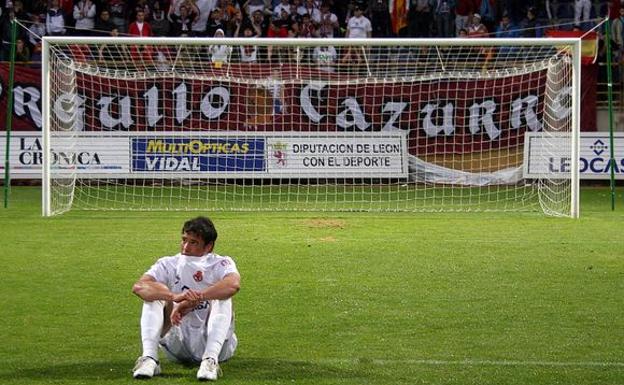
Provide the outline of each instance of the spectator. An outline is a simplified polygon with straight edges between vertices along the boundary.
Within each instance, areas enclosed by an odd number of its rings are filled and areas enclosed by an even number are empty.
[[[338,36],[340,27],[337,15],[331,12],[330,5],[328,1],[324,1],[321,6],[321,21],[319,25],[319,33],[320,37],[324,37],[331,38]]]
[[[470,15],[474,12],[477,12],[473,3],[473,0],[457,0],[455,11],[455,25],[458,37],[461,29],[467,29],[468,24]]]
[[[226,35],[229,36],[234,36],[236,30],[239,28],[243,21],[243,15],[241,10],[240,9],[236,9],[233,15],[228,21],[226,24]]]
[[[363,9],[357,4],[353,9],[355,14],[348,20],[346,38],[370,38],[372,35],[372,26],[370,20],[363,15]],[[344,63],[360,63],[364,60],[362,51],[360,47],[348,47],[344,55],[339,62]]]
[[[189,12],[189,8],[185,5],[181,5],[179,8],[179,15],[173,12],[169,13],[168,17],[170,22],[172,36],[179,37],[187,37],[191,35],[192,25],[194,18]]]
[[[197,15],[194,19],[193,24],[191,27],[191,36],[206,36],[206,27],[210,18],[210,14],[215,4],[212,0],[188,0],[186,3],[187,7],[189,7],[189,3],[193,2],[193,5],[197,11]]]
[[[432,4],[434,0],[411,0],[410,8],[408,14],[408,23],[409,35],[412,37],[429,37],[430,35],[432,15]]]
[[[289,0],[280,0],[279,4],[273,8],[273,17],[279,17],[281,16],[281,12],[282,10],[286,11],[288,15],[291,15],[291,6],[289,2]]]
[[[617,57],[619,62],[622,63],[622,51],[624,48],[624,8],[619,8],[619,17],[614,20],[611,25],[611,38],[615,45],[614,49],[616,49],[619,54]]]
[[[253,63],[257,62],[258,58],[258,51],[257,46],[250,46],[239,46],[240,54],[240,58],[241,62],[246,63]],[[254,28],[250,25],[245,25],[243,28],[243,37],[248,38],[257,37],[257,35],[254,35]],[[238,38],[238,33],[234,36]]]
[[[519,32],[508,14],[504,13],[496,29],[495,33],[497,38],[514,38],[519,37]],[[504,58],[509,56],[518,52],[517,47],[504,46],[498,48],[498,57]]]
[[[128,23],[126,19],[127,7],[126,0],[108,0],[108,8],[110,13],[111,21],[117,26],[118,32],[122,34],[128,32]]]
[[[303,0],[291,0],[290,3],[290,14],[293,15],[298,15],[298,10],[303,4]]]
[[[143,11],[139,10],[136,14],[135,18],[136,18],[134,22],[129,25],[128,29],[128,33],[132,36],[144,37],[148,37],[152,36],[151,25],[145,21],[145,15]]]
[[[354,8],[354,16],[349,19],[347,26],[346,38],[370,38],[372,35],[372,26],[370,20],[363,15],[363,10],[361,6],[357,5]]]
[[[247,15],[253,15],[256,11],[260,11],[264,17],[266,13],[271,14],[270,0],[246,0],[243,5],[243,9],[246,11]]]
[[[228,22],[232,20],[236,15],[238,13],[242,14],[241,9],[238,3],[234,3],[233,0],[219,0],[219,8],[221,8],[224,14],[224,19]]]
[[[335,70],[334,66],[337,58],[337,53],[336,49],[332,46],[316,46],[312,54],[314,61],[317,65],[320,70],[327,72],[334,72]]]
[[[32,23],[30,27],[27,35],[28,39],[28,43],[31,48],[34,48],[35,45],[41,41],[41,37],[46,34],[46,30],[45,23],[46,17],[45,13],[41,14],[37,14],[33,13],[30,17]]]
[[[48,6],[48,0],[36,0],[28,2],[30,3],[29,7],[26,11],[31,15],[35,14],[39,15],[44,14],[47,12]]]
[[[617,19],[620,15],[619,11],[623,6],[624,5],[619,2],[621,1],[613,0],[609,0],[608,2],[607,0],[608,8],[608,14],[609,18],[613,20]],[[605,15],[600,15],[603,16]]]
[[[135,16],[138,11],[143,11],[144,15],[144,20],[151,23],[152,16],[151,12],[151,8],[147,0],[135,0],[136,2],[134,8],[134,14]]]
[[[169,8],[168,15],[172,15],[181,16],[181,9],[183,6],[186,8],[187,14],[194,22],[199,16],[199,10],[193,0],[175,0],[171,4]],[[170,22],[172,20],[170,17]]]
[[[581,21],[586,22],[590,17],[590,10],[592,6],[592,0],[575,0],[574,9],[574,21],[575,25],[580,25]]]
[[[97,33],[103,36],[109,36],[111,31],[118,28],[111,20],[110,17],[110,13],[107,9],[103,9],[100,13],[99,17],[95,24],[94,28]]]
[[[54,36],[65,35],[66,31],[65,26],[65,16],[63,10],[59,6],[59,0],[51,0],[50,6],[47,13],[46,18],[46,31],[48,35]]]
[[[304,14],[303,16],[302,14],[302,19],[300,27],[300,37],[307,38],[318,37],[318,33],[314,24],[311,19],[309,14]]]
[[[301,31],[299,22],[295,19],[292,19],[290,23],[288,31],[288,37],[291,38],[300,38],[301,36]]]
[[[31,60],[31,55],[30,50],[25,41],[23,38],[17,38],[16,40],[15,53],[15,61],[18,62],[23,62],[23,63],[32,61]]]
[[[434,7],[434,17],[436,26],[437,36],[446,38],[451,37],[455,35],[455,29],[453,23],[454,19],[455,5],[456,5],[455,0],[436,0],[436,3]]]
[[[284,21],[277,19],[272,18],[267,32],[267,37],[272,38],[284,38],[288,37],[288,30]],[[286,57],[286,47],[267,46],[267,58],[269,62],[274,61],[274,51],[276,49],[275,56],[277,56],[277,61],[282,62]]]
[[[468,33],[468,37],[487,37],[488,31],[485,25],[481,21],[481,17],[478,13],[474,13],[470,18],[467,28]]]
[[[304,4],[297,9],[297,13],[301,16],[308,14],[313,22],[317,24],[321,23],[321,13],[319,9],[316,5],[315,0],[305,0]]]
[[[226,28],[222,18],[222,10],[219,8],[214,8],[211,13],[209,19],[208,23],[206,27],[206,32],[208,36],[215,36],[217,30],[221,30],[223,32]]]
[[[80,35],[92,35],[95,24],[96,11],[96,7],[95,3],[91,0],[79,0],[75,5],[73,9],[73,16],[75,20],[75,27],[76,29],[75,34]]]
[[[13,11],[17,20],[27,20],[28,18],[28,14],[24,9],[24,8],[23,4],[21,0],[15,0],[13,3]]]
[[[170,30],[170,26],[168,18],[166,13],[160,0],[153,2],[152,9],[152,17],[150,22],[154,36],[162,36],[160,37],[168,36]]]
[[[73,27],[74,25],[74,20],[72,16],[73,12],[74,0],[59,0],[59,6],[63,11],[64,19],[65,23],[65,27]]]
[[[536,14],[536,8],[530,7],[527,11],[525,19],[521,22],[522,36],[525,37],[543,37],[543,30],[540,24],[537,19]]]
[[[497,14],[501,15],[505,14],[509,15],[511,21],[514,25],[518,26],[524,16],[525,11],[527,7],[527,3],[523,1],[511,0],[500,0],[496,2],[497,8]],[[548,4],[546,4],[545,7],[548,15],[550,13],[550,9]],[[549,19],[552,19],[552,15],[549,15]],[[548,0],[545,1],[548,3]]]
[[[279,15],[276,19],[277,20],[281,23],[286,24],[284,25],[289,25],[290,23],[295,17],[294,16],[296,15],[291,16],[286,10],[282,10]]]
[[[31,67],[34,68],[40,68],[41,66],[42,52],[41,54],[42,45],[41,40],[34,45],[34,46],[31,53]]]
[[[519,32],[511,20],[509,15],[506,12],[502,17],[502,18],[497,27],[495,32],[497,38],[514,38],[519,36]]]
[[[381,0],[371,0],[368,7],[369,13],[369,17],[371,21],[372,27],[372,37],[386,37],[390,36],[391,32],[391,17],[390,15],[387,1]]]
[[[481,15],[481,21],[486,27],[490,31],[496,29],[495,0],[481,0],[479,8],[477,12]]]
[[[251,25],[254,30],[254,35],[259,37],[263,37],[267,36],[268,26],[269,28],[269,23],[262,12],[260,10],[256,10],[252,15],[251,21]]]
[[[142,10],[138,10],[135,17],[135,21],[128,25],[128,32],[131,36],[144,37],[149,37],[153,35],[152,33],[151,26],[145,19],[145,15]],[[136,45],[130,47],[130,57],[136,61],[141,61],[144,63],[148,63],[152,61],[153,54],[154,52],[152,47],[147,45]]]
[[[170,3],[168,11],[168,15],[174,14],[178,16],[180,15],[180,7],[184,5],[187,9],[187,12],[195,7],[196,8],[193,1],[189,0],[172,0]]]
[[[229,63],[229,58],[233,47],[226,45],[212,45],[208,47],[208,54],[210,55],[211,61],[214,64],[215,68],[221,68],[223,64]],[[214,38],[224,38],[226,33],[221,29],[217,29],[214,34]]]
[[[198,15],[193,23],[192,28],[192,34],[199,37],[206,36],[206,30],[210,16],[212,11],[215,6],[214,0],[195,0],[194,2],[196,7],[198,11]]]

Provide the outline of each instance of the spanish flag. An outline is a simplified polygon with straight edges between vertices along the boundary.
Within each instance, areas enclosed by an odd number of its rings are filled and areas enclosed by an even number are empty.
[[[389,8],[391,16],[392,29],[394,33],[398,35],[400,30],[407,26],[407,18],[409,7],[409,0],[389,0]]]
[[[576,31],[548,30],[545,35],[552,38],[576,38],[580,37],[582,39],[581,44],[581,58],[582,64],[594,64],[597,58],[599,44],[598,43],[598,33],[591,31],[590,32]]]

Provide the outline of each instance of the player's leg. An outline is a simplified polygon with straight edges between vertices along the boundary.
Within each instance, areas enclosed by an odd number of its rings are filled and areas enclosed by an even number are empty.
[[[238,344],[238,340],[236,334],[232,332],[232,335],[226,339],[221,350],[219,354],[218,361],[221,362],[227,361],[229,359],[233,356]]]
[[[206,326],[206,343],[202,358],[202,362],[197,374],[197,378],[201,380],[216,380],[220,371],[218,363],[220,358],[228,359],[233,355],[237,340],[233,333],[229,336],[232,324],[232,299],[225,300],[215,300],[211,302],[210,314]],[[227,357],[220,355],[225,346]],[[230,337],[234,336],[233,341]],[[227,345],[224,343],[228,341]]]
[[[159,340],[164,331],[165,323],[165,319],[170,318],[165,313],[171,310],[171,304],[168,304],[164,301],[153,301],[149,302],[145,301],[143,305],[140,323],[141,327],[142,355],[138,359],[133,370],[133,378],[150,378],[156,375],[160,374],[161,370],[158,355]],[[167,329],[171,325],[167,321]]]

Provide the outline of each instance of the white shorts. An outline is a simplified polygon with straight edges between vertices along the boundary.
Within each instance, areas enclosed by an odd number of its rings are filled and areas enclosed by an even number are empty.
[[[168,358],[174,362],[195,363],[200,363],[206,346],[206,334],[205,329],[202,331],[196,331],[193,335],[199,336],[192,339],[188,337],[193,334],[183,332],[179,326],[172,326],[165,336],[160,339],[160,347]],[[232,332],[225,341],[219,354],[218,361],[222,362],[227,360],[233,356],[237,346],[238,342],[236,334]]]

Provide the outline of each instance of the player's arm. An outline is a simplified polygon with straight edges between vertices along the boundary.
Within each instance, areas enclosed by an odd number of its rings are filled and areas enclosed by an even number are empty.
[[[182,294],[175,294],[164,284],[156,281],[156,279],[150,275],[145,274],[133,285],[132,292],[143,300],[148,302],[157,300],[176,301],[182,300],[181,299]]]
[[[226,275],[223,279],[208,287],[200,292],[201,300],[222,300],[227,299],[231,297],[237,293],[240,289],[240,275],[237,273],[231,273]]]

